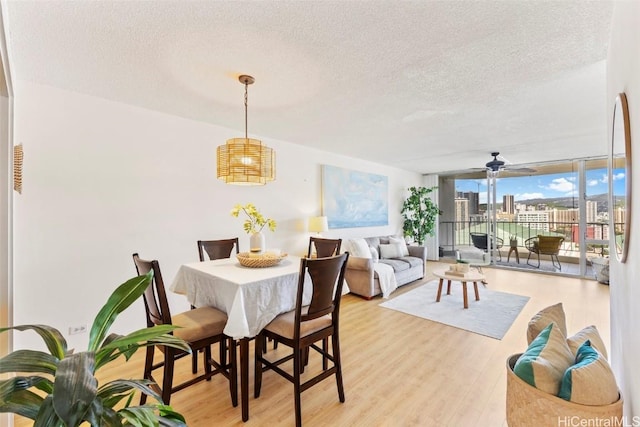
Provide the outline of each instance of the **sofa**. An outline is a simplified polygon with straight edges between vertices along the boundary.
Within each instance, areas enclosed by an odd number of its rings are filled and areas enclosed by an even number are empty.
[[[345,273],[345,279],[351,293],[370,299],[382,293],[378,276],[374,268],[376,262],[392,266],[398,287],[424,277],[425,272],[427,251],[425,246],[412,246],[404,244],[404,238],[397,236],[375,236],[363,238],[370,251],[363,253],[361,239],[348,239],[343,249],[350,251],[350,255]],[[395,246],[405,250],[404,254],[392,253]],[[360,240],[360,249],[353,243]],[[394,243],[399,241],[403,243]]]

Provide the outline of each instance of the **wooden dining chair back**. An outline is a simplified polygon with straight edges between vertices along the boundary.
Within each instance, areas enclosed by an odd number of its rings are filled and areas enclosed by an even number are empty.
[[[141,259],[136,252],[133,257],[137,273],[142,276],[153,270],[153,279],[143,295],[146,314],[147,326],[152,327],[159,325],[174,325],[180,327],[173,331],[173,335],[184,340],[194,353],[203,350],[205,357],[205,368],[203,374],[176,385],[173,384],[174,365],[175,361],[190,354],[179,349],[167,346],[148,346],[146,350],[146,355],[144,371],[144,378],[153,381],[152,387],[160,394],[165,405],[170,403],[171,394],[203,380],[209,380],[214,375],[220,373],[229,380],[230,393],[233,406],[237,406],[237,370],[235,341],[222,333],[227,320],[226,314],[214,308],[204,307],[191,310],[172,316],[170,311],[158,260],[149,261]],[[220,343],[220,363],[211,357],[211,345],[215,343]],[[153,379],[153,371],[163,367],[162,387]],[[156,347],[164,354],[163,361],[154,364],[154,355]],[[147,395],[143,393],[141,399],[141,404],[145,404]],[[226,356],[227,346],[229,350],[228,363]]]
[[[301,258],[295,310],[279,315],[259,333],[255,347],[255,362],[254,391],[256,399],[260,396],[263,372],[272,370],[285,378],[294,384],[295,416],[296,426],[302,426],[301,409],[301,393],[323,380],[335,374],[340,403],[344,402],[345,398],[343,386],[339,339],[339,313],[345,269],[349,255],[347,251],[343,254],[324,258]],[[322,370],[301,383],[301,375],[304,365],[304,353],[313,350],[322,356]],[[268,360],[263,353],[264,344],[267,336],[293,349],[291,353],[277,360]],[[279,365],[293,359],[293,375],[282,369]],[[311,298],[308,305],[303,305],[305,286],[310,286]],[[328,338],[331,338],[331,352],[328,343]],[[322,340],[322,348],[316,344]]]
[[[561,264],[558,257],[561,246],[565,238],[561,236],[550,236],[538,235],[538,236],[530,238],[525,241],[525,247],[530,251],[527,260],[527,264],[539,268],[540,266],[540,255],[548,255],[552,261],[552,265],[561,271]],[[537,265],[530,264],[530,258],[534,252],[537,256]]]
[[[219,259],[230,258],[234,248],[237,255],[239,252],[239,238],[235,238],[214,240],[198,240],[197,243],[199,259],[202,263],[206,260],[205,255],[206,254],[209,260],[215,260]],[[194,352],[192,356],[192,373],[197,373],[198,367],[198,352]],[[193,305],[191,309],[195,308]]]
[[[320,258],[336,256],[340,253],[342,239],[328,239],[316,237],[310,237],[308,249],[307,257],[311,257],[313,253],[313,249],[315,248],[316,257]]]
[[[237,255],[239,252],[239,239],[237,238],[214,240],[199,240],[197,241],[199,257],[200,261],[205,261],[205,252],[210,260],[213,260],[226,258],[230,258],[234,247]]]

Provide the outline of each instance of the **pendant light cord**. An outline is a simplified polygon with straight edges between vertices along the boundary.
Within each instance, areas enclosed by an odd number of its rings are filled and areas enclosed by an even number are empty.
[[[245,138],[248,142],[248,81],[245,80],[245,94],[244,98],[245,112]]]

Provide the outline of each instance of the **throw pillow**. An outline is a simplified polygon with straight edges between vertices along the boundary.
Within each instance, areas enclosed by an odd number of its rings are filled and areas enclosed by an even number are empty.
[[[600,352],[605,359],[608,359],[608,355],[606,349],[606,347],[603,342],[595,325],[591,325],[584,328],[583,329],[567,339],[569,347],[574,355],[576,354],[580,346],[588,340],[591,342],[591,346]]]
[[[380,247],[380,257],[383,259],[399,258],[402,257],[402,253],[401,248],[399,244],[380,244],[379,249]]]
[[[562,303],[557,303],[557,304],[547,307],[535,314],[529,322],[527,330],[527,341],[529,345],[539,333],[551,323],[554,322],[566,338],[567,332],[565,316]]]
[[[371,254],[368,243],[362,238],[349,239],[350,254],[351,256],[370,259],[372,257]]]
[[[369,248],[371,253],[371,257],[372,257],[374,263],[377,263],[379,260],[379,256],[378,252],[375,247],[370,246]]]
[[[402,258],[404,256],[409,256],[409,252],[407,247],[406,242],[403,238],[399,238],[390,236],[389,239],[389,243],[392,244],[396,244],[400,245],[401,254]]]
[[[619,398],[619,393],[614,374],[606,360],[596,349],[592,347],[590,341],[588,340],[578,348],[575,364],[569,367],[564,374],[558,396],[566,400],[583,405],[607,405],[616,402]]]
[[[554,395],[558,395],[562,378],[567,368],[574,363],[574,358],[566,342],[566,338],[554,322],[545,327],[540,333],[531,343],[525,352],[519,358],[514,367],[514,373],[524,381],[540,390]]]

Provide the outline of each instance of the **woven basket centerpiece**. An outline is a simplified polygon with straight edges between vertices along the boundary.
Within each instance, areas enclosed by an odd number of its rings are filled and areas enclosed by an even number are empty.
[[[243,252],[236,255],[238,260],[242,266],[253,268],[261,268],[275,266],[288,256],[286,253],[282,253],[278,254],[271,252],[267,252],[260,254],[253,253],[247,252]]]

